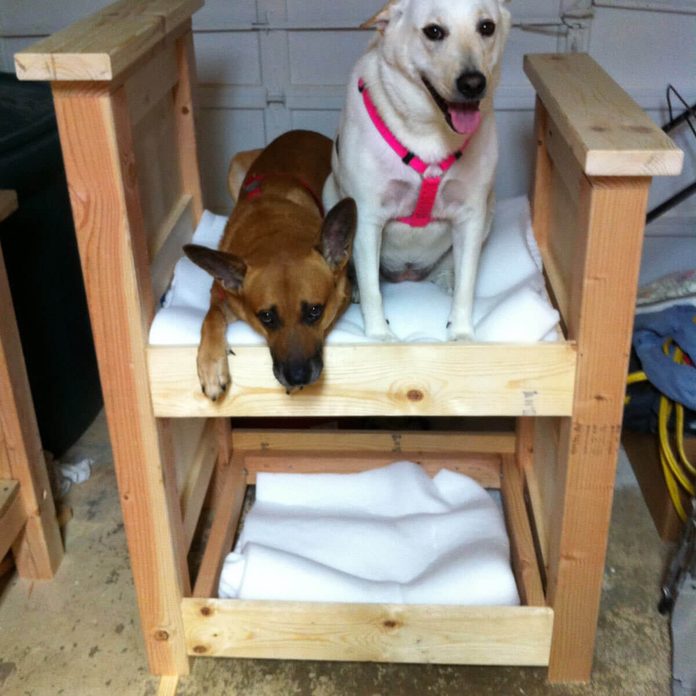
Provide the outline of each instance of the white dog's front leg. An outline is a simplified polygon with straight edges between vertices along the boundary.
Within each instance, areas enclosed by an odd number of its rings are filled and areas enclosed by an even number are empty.
[[[380,255],[383,224],[379,222],[363,221],[358,223],[353,248],[353,258],[360,297],[360,302],[365,328],[365,334],[370,337],[385,341],[395,340],[395,336],[389,327],[384,315],[383,303],[379,282]]]
[[[465,220],[455,222],[453,226],[453,257],[455,281],[452,304],[448,324],[448,338],[452,340],[471,341],[474,337],[473,321],[472,317],[475,286],[481,250],[482,245],[487,235],[491,220],[488,211],[484,208],[475,212]]]

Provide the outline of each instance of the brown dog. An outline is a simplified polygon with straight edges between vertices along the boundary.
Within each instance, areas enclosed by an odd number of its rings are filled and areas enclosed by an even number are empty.
[[[313,383],[319,378],[323,367],[323,339],[349,302],[351,291],[347,270],[356,223],[356,207],[353,199],[345,199],[336,204],[323,219],[321,199],[322,186],[329,173],[332,141],[320,134],[307,131],[291,131],[274,140],[252,163],[238,193],[233,188],[232,195],[237,201],[217,251],[195,245],[186,245],[184,250],[188,257],[214,277],[210,306],[203,323],[197,359],[198,373],[203,391],[213,402],[224,395],[230,383],[225,333],[228,323],[238,319],[245,321],[266,338],[272,356],[274,376],[289,391]],[[230,184],[244,169],[250,153],[241,153],[230,166]]]

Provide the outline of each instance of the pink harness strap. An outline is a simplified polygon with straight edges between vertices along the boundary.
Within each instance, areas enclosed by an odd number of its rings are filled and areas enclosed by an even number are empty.
[[[421,175],[422,180],[416,205],[410,216],[398,218],[398,221],[417,228],[424,227],[433,221],[432,212],[442,178],[446,172],[461,156],[468,142],[459,149],[436,164],[440,169],[442,173],[439,177],[424,177],[424,173],[430,165],[410,151],[395,137],[379,114],[370,96],[364,80],[360,79],[358,83],[358,88],[362,95],[365,107],[374,125],[385,141],[402,160],[407,165]]]

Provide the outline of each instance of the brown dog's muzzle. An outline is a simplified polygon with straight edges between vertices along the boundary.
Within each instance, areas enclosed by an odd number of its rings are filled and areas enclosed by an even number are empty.
[[[289,390],[311,384],[318,380],[323,368],[322,347],[321,343],[312,355],[291,355],[281,358],[272,352],[274,374],[277,380]]]

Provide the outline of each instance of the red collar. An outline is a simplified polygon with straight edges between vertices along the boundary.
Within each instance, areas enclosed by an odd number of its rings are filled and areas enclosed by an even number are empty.
[[[324,217],[324,208],[321,200],[309,185],[309,184],[299,177],[293,174],[284,172],[272,172],[264,174],[249,174],[244,180],[239,193],[245,196],[246,200],[253,200],[261,196],[262,190],[262,184],[266,179],[280,177],[290,179],[303,188],[310,195],[317,207],[322,217]]]
[[[424,227],[433,221],[432,212],[441,180],[445,173],[461,156],[468,143],[468,141],[460,148],[437,163],[427,163],[406,148],[395,136],[381,117],[369,94],[367,87],[362,77],[358,82],[358,89],[361,93],[366,110],[376,128],[384,140],[406,165],[413,169],[423,177],[417,202],[413,212],[408,217],[398,218],[398,220],[412,227]],[[432,165],[439,167],[442,173],[436,177],[424,177],[425,171]]]

